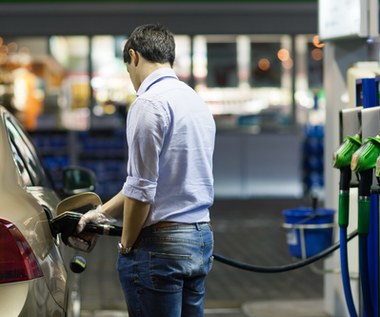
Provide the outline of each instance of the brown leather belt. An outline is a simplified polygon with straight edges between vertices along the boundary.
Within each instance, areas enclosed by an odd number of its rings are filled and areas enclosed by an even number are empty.
[[[193,223],[172,222],[170,222],[172,221],[163,221],[156,223],[149,226],[151,228],[157,229],[170,227],[175,226],[197,226],[205,224],[209,224],[209,222]]]
[[[160,222],[153,224],[150,226],[149,227],[156,229],[165,228],[174,226],[191,225],[190,223],[172,222],[167,221],[164,221]]]

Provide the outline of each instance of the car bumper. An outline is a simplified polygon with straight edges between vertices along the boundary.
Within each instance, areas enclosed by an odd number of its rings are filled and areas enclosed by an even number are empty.
[[[23,282],[4,284],[0,284],[0,316],[4,316],[11,317],[15,316],[24,317],[38,317],[61,316],[65,316],[64,309],[56,303],[47,288],[43,278]]]

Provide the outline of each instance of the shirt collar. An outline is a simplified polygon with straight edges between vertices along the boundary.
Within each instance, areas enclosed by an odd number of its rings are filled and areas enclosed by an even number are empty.
[[[150,86],[154,83],[160,80],[161,78],[166,77],[171,77],[177,79],[178,79],[173,69],[169,68],[161,68],[159,69],[154,71],[146,77],[142,83],[141,84],[136,94],[138,96],[142,94],[147,91]]]

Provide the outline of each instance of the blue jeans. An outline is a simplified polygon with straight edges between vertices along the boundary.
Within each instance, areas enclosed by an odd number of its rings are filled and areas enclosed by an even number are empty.
[[[119,278],[126,300],[130,317],[203,317],[205,289],[205,278],[212,267],[213,235],[210,225],[205,223],[183,225],[184,224],[162,228],[147,227],[143,229],[131,252],[126,255],[119,255],[117,263]]]

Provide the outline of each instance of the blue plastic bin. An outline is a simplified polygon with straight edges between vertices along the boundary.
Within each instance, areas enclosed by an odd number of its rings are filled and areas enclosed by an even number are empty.
[[[314,255],[324,250],[332,245],[333,239],[334,216],[335,211],[331,209],[325,209],[319,208],[315,209],[304,207],[306,208],[288,209],[283,211],[284,219],[284,226],[287,230],[287,242],[290,253],[294,257],[303,259]]]

